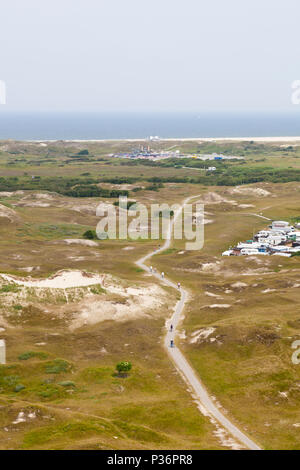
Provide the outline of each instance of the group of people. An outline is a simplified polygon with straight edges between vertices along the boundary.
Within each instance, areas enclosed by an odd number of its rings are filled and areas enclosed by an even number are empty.
[[[150,272],[156,274],[156,268],[153,268],[151,265],[150,267]],[[165,273],[163,272],[161,272],[161,278],[164,279],[165,277]],[[181,285],[179,281],[177,284],[177,288],[180,289],[181,287]]]
[[[153,266],[150,266],[150,272],[156,274],[156,268],[153,268]],[[170,347],[173,348],[174,346],[174,341],[172,338],[170,341]],[[172,323],[170,326],[170,332],[172,333],[174,328]],[[161,272],[161,278],[164,279],[165,277],[165,273],[163,272]],[[177,283],[177,287],[180,291],[181,286],[180,282]]]
[[[173,348],[174,346],[174,341],[172,338],[170,341],[170,347]],[[174,327],[173,329],[173,324],[171,324],[170,327],[170,331],[172,334]]]

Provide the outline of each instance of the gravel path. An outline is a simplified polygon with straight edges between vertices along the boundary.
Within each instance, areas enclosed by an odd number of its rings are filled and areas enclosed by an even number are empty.
[[[176,367],[189,387],[193,392],[193,394],[201,404],[208,414],[220,423],[231,435],[248,449],[255,450],[261,450],[259,446],[233,424],[216,406],[206,390],[200,379],[177,346],[170,347],[170,342],[175,340],[177,324],[182,320],[182,314],[188,294],[184,289],[180,288],[181,297],[175,308],[173,315],[167,322],[167,332],[165,336],[164,343],[165,348]],[[176,211],[170,225],[166,240],[162,247],[148,254],[137,261],[136,264],[141,268],[149,272],[149,267],[145,264],[152,256],[161,252],[169,248],[171,243],[171,235],[174,223],[176,219],[180,214],[184,205],[194,198],[200,196],[195,196],[186,199],[182,204],[181,208]],[[162,279],[160,274],[151,272],[153,275],[166,285],[178,290],[177,285],[166,278]],[[174,325],[172,331],[170,329],[170,324]]]

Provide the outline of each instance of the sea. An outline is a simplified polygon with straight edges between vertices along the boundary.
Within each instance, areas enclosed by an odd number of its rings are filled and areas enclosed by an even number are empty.
[[[245,112],[241,113],[227,112],[167,112],[152,113],[130,112],[33,112],[12,112],[0,107],[0,139],[29,140],[94,140],[117,139],[144,139],[154,135],[163,138],[204,138],[257,137],[291,137],[300,136],[300,108],[293,112]]]

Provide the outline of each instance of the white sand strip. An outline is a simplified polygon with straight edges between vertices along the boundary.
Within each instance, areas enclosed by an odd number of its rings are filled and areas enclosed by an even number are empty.
[[[57,273],[53,276],[45,279],[40,279],[28,278],[31,280],[27,280],[23,278],[19,278],[5,274],[0,274],[3,279],[9,282],[12,282],[18,285],[26,287],[43,288],[53,288],[64,289],[69,288],[84,287],[97,284],[102,284],[103,280],[103,276],[95,274],[78,271],[62,271]]]

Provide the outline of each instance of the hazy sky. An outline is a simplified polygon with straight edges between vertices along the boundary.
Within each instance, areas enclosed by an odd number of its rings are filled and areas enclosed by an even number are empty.
[[[84,110],[111,111],[160,110],[164,111],[179,110],[188,111],[261,109],[291,109],[291,82],[300,78],[300,0],[1,0],[0,17],[0,78],[7,83],[7,105],[0,110]]]

